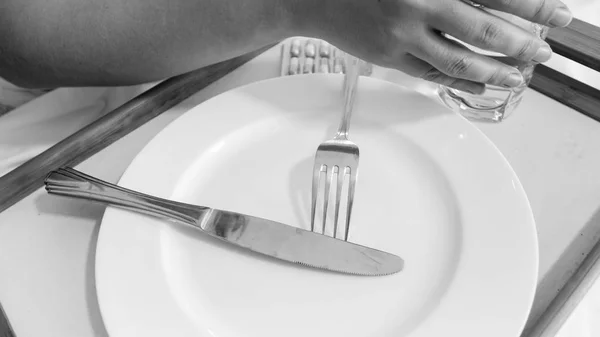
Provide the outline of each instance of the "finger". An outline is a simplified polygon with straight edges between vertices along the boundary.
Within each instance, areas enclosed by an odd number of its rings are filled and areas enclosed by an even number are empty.
[[[551,57],[552,53],[550,46],[538,36],[494,15],[459,1],[444,2],[448,8],[444,13],[436,14],[433,27],[461,41],[482,49],[499,53],[525,61],[547,62]]]
[[[448,76],[467,80],[475,82],[506,87],[515,87],[521,85],[524,81],[520,72],[515,68],[493,59],[476,53],[460,45],[456,41],[451,41],[433,32],[429,32],[424,35],[422,40],[415,46],[415,50],[411,53],[417,57],[427,62]]]
[[[438,70],[430,64],[410,54],[406,54],[401,60],[400,63],[399,70],[411,76],[422,79],[449,87],[475,94],[481,94],[485,91],[485,87],[482,83],[478,83],[462,79],[451,77]]]
[[[502,56],[486,56],[488,57],[502,63],[512,67],[517,68],[521,63],[521,62],[512,57]],[[459,42],[455,40],[451,39],[448,39],[448,42],[453,44],[456,46],[465,50],[471,50]]]
[[[478,0],[477,3],[489,8],[495,9],[507,13],[513,14],[529,21],[534,22],[553,27],[565,27],[571,22],[573,15],[566,5],[557,0]]]

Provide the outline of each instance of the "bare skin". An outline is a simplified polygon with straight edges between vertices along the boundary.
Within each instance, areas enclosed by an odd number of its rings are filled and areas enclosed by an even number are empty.
[[[439,32],[445,32],[466,43],[523,60],[548,61],[552,52],[545,42],[518,27],[458,0],[3,0],[0,7],[0,76],[22,87],[39,88],[67,86],[102,86],[139,84],[162,79],[240,55],[292,36],[311,36],[325,39],[348,52],[375,64],[400,70],[410,75],[473,92],[481,92],[484,83],[514,87],[523,81],[518,71],[509,65],[475,53],[443,37]],[[568,9],[559,0],[478,0],[485,6],[517,15],[531,21],[552,26],[566,26],[572,18]]]

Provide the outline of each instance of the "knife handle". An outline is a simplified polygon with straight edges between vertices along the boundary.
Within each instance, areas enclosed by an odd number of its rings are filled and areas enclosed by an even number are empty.
[[[173,201],[156,197],[131,190],[109,183],[85,174],[69,167],[64,167],[50,172],[44,180],[46,190],[51,194],[84,199],[103,203],[154,216],[171,220],[198,227],[198,220],[210,209],[208,208]]]

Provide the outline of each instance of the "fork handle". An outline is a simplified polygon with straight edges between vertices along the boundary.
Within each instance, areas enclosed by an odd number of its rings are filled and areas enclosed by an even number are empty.
[[[51,171],[44,180],[46,190],[52,194],[95,201],[162,218],[167,219],[194,226],[198,226],[198,221],[208,208],[182,203],[156,197],[127,189],[101,180],[83,173],[71,168],[67,167]]]
[[[347,139],[351,116],[353,108],[357,85],[360,74],[360,69],[361,61],[357,58],[349,54],[346,54],[346,65],[343,89],[344,99],[344,110],[342,119],[338,129],[337,138]]]

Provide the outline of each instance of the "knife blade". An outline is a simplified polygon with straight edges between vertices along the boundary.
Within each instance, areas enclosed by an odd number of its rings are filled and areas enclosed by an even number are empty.
[[[269,256],[290,262],[333,271],[366,276],[370,275],[377,276],[393,274],[403,269],[404,261],[398,256],[382,251],[280,223],[266,219],[233,212],[209,208],[206,212],[199,229],[210,235],[240,247]]]
[[[404,265],[403,259],[393,254],[372,248],[334,238],[266,219],[239,213],[183,203],[160,198],[124,188],[101,180],[67,167],[50,172],[44,181],[48,193],[99,202],[167,219],[190,226],[210,236],[251,251],[292,263],[342,273],[366,276],[382,276],[396,273],[402,270]]]

